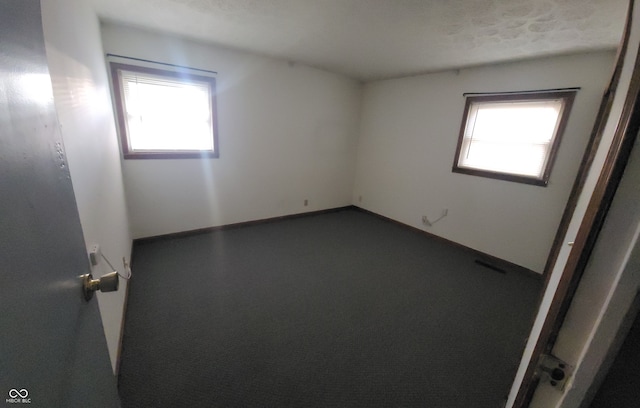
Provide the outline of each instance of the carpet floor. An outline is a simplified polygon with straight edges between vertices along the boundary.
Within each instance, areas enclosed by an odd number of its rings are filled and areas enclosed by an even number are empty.
[[[123,407],[401,407],[502,408],[528,335],[542,281],[522,272],[499,273],[475,263],[473,254],[354,208],[166,240],[142,242],[135,245],[123,342],[119,387]]]

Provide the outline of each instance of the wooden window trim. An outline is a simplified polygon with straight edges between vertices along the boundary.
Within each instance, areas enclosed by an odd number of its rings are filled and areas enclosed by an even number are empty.
[[[547,186],[560,143],[567,125],[569,117],[577,91],[576,89],[569,89],[571,90],[530,92],[468,96],[466,100],[463,116],[452,169],[453,172],[458,173],[540,186],[546,187]],[[494,171],[468,168],[459,166],[459,159],[464,139],[468,117],[472,104],[476,103],[491,102],[539,101],[542,100],[551,100],[554,99],[563,99],[563,107],[555,136],[554,136],[545,167],[541,178],[511,174],[507,173]]]
[[[199,158],[203,159],[219,157],[219,148],[217,123],[216,82],[214,77],[193,74],[147,67],[114,62],[110,62],[110,67],[116,114],[117,125],[124,159],[188,159]],[[156,151],[146,151],[142,152],[132,151],[129,146],[129,139],[127,131],[126,114],[124,107],[124,98],[120,73],[122,70],[180,79],[187,81],[191,80],[208,83],[211,90],[211,100],[213,140],[213,151],[188,150],[180,151],[176,150]]]

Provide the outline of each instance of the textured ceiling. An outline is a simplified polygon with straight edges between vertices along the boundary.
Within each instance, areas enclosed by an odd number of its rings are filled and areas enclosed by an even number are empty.
[[[361,81],[542,56],[612,48],[616,47],[622,35],[628,0],[88,0],[93,2],[100,17],[108,21],[168,32],[240,49],[283,58],[346,74]]]

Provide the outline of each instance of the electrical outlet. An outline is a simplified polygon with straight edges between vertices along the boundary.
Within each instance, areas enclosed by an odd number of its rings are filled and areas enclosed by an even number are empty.
[[[304,206],[308,206],[308,199],[305,199],[304,202]]]
[[[361,194],[358,198],[358,202],[360,202],[361,204],[362,200],[362,196]]]

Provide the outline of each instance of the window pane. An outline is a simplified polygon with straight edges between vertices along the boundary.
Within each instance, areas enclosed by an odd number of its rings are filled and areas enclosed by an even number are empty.
[[[465,167],[506,173],[537,177],[541,177],[544,169],[545,160],[550,144],[505,144],[477,141],[472,141],[467,154],[461,164]]]
[[[211,90],[207,83],[187,82],[156,76],[131,72],[123,72],[122,78],[125,97],[125,104],[128,127],[130,150],[135,151],[173,151],[214,150],[211,110]]]
[[[534,95],[505,96],[504,100],[498,100],[494,97],[473,97],[468,106],[467,117],[463,119],[463,134],[460,139],[459,154],[455,167],[543,179],[564,109],[564,105],[568,96],[556,94],[547,98]]]
[[[475,125],[470,136],[475,140],[483,140],[504,143],[548,143],[553,136],[561,107],[561,101],[551,101],[547,102],[536,102],[489,104],[477,106],[476,111]]]

